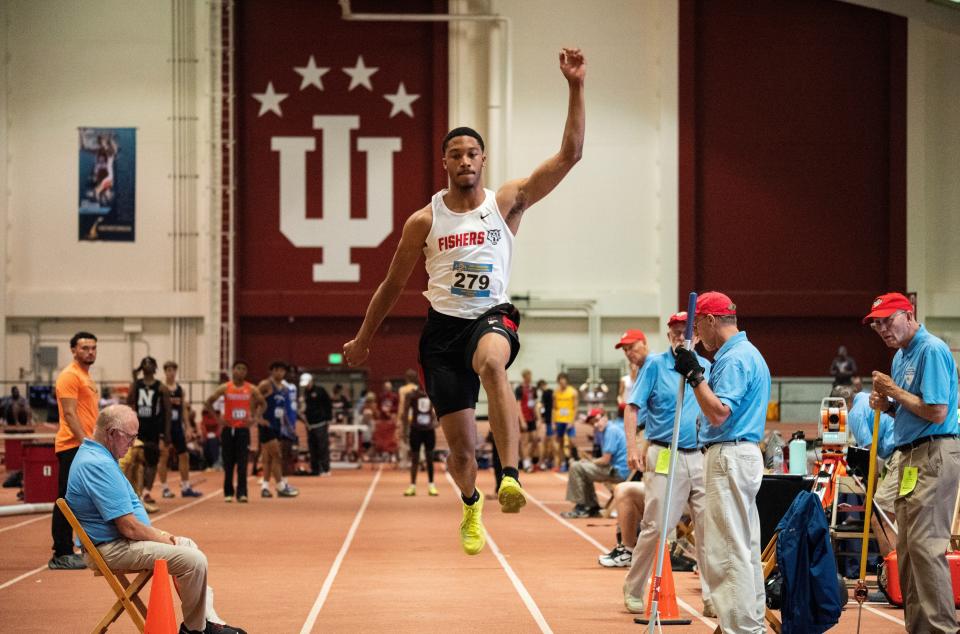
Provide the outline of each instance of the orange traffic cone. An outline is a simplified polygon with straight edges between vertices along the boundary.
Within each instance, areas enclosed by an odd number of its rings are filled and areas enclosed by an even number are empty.
[[[170,586],[170,580],[166,559],[157,559],[155,563],[152,585],[145,625],[144,634],[176,634],[178,630]]]
[[[658,611],[660,625],[684,625],[692,623],[691,619],[681,618],[678,606],[669,553],[669,549],[665,547],[661,584],[659,590]],[[657,582],[655,568],[651,576],[651,581],[646,604],[646,612],[644,618],[634,618],[636,623],[649,624],[651,619],[651,607],[653,600],[655,586]]]

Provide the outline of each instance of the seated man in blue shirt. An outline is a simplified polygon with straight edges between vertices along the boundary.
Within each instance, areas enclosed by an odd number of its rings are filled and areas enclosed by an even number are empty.
[[[139,570],[152,569],[156,559],[167,559],[169,572],[177,578],[184,619],[179,634],[205,633],[237,634],[245,631],[224,624],[213,608],[212,591],[207,585],[207,558],[189,538],[175,536],[152,527],[141,501],[120,469],[117,460],[126,453],[137,436],[139,422],[136,413],[126,405],[112,405],[101,411],[97,420],[93,439],[85,439],[76,454],[67,485],[66,501],[110,568],[116,570]],[[84,554],[87,564],[92,565],[89,556]]]
[[[594,485],[597,482],[623,482],[628,474],[627,465],[627,451],[625,435],[622,427],[610,424],[606,412],[601,408],[594,408],[588,413],[587,422],[593,424],[596,431],[603,432],[602,456],[594,459],[582,459],[572,464],[569,471],[566,499],[575,504],[573,509],[561,515],[565,517],[574,518],[595,517],[600,515],[600,509]]]

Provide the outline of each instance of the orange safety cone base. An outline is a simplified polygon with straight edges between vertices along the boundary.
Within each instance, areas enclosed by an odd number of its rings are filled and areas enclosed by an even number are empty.
[[[659,621],[661,625],[688,625],[692,623],[691,619],[680,617],[668,548],[665,547],[662,575],[658,605]],[[654,569],[651,575],[651,581],[648,593],[645,616],[635,618],[633,622],[641,624],[649,624],[651,619],[651,608],[652,604],[656,570]]]
[[[170,586],[170,579],[167,566],[167,561],[159,558],[155,563],[144,634],[175,634],[178,630]]]

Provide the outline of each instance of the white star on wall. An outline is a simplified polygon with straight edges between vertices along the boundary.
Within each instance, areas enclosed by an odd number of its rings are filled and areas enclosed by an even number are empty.
[[[402,112],[412,118],[414,116],[411,104],[419,98],[420,94],[409,94],[407,93],[403,82],[400,82],[397,92],[393,94],[385,94],[384,98],[393,104],[391,110],[389,117],[392,118],[399,113]]]
[[[260,103],[260,109],[258,114],[258,118],[268,112],[274,112],[278,117],[282,117],[280,103],[287,98],[288,94],[275,92],[273,87],[272,82],[268,82],[266,91],[262,93],[252,93],[253,98]]]
[[[355,66],[341,69],[352,78],[347,91],[352,91],[356,86],[361,85],[371,91],[373,90],[370,77],[380,69],[377,67],[365,67],[362,55],[360,55]]]
[[[302,79],[300,87],[300,91],[309,86],[314,86],[320,90],[324,90],[322,78],[330,69],[325,67],[316,67],[314,56],[310,56],[308,63],[305,67],[294,67],[294,71],[301,75]]]

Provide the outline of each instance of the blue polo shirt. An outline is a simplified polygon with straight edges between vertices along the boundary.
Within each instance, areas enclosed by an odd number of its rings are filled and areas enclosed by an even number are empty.
[[[700,431],[700,442],[707,443],[733,441],[739,439],[758,442],[762,439],[765,426],[767,409],[771,386],[771,377],[768,367],[759,351],[746,337],[746,332],[741,331],[724,343],[716,353],[708,384],[716,396],[731,409],[731,414],[721,426],[715,426],[706,421]]]
[[[908,346],[897,351],[892,363],[891,377],[898,386],[919,397],[927,405],[947,405],[947,417],[943,423],[936,424],[918,417],[898,403],[894,417],[894,443],[899,446],[926,436],[945,434],[958,434],[960,427],[956,413],[958,404],[958,388],[956,364],[948,347],[942,340],[931,334],[921,325]]]
[[[627,444],[623,427],[608,422],[607,426],[603,433],[602,448],[602,454],[611,454],[611,464],[619,473],[622,478],[626,478],[629,473],[627,465]]]
[[[874,412],[869,405],[869,395],[865,392],[860,392],[854,396],[852,406],[848,412],[848,425],[850,431],[854,436],[859,447],[870,447],[872,443]],[[895,447],[894,440],[894,419],[887,414],[881,413],[877,452],[879,457],[884,460],[888,459]]]
[[[122,472],[117,461],[104,445],[87,438],[83,440],[70,468],[67,491],[65,498],[81,525],[95,544],[113,541],[121,537],[113,520],[131,513],[143,524],[150,525],[149,519],[138,497]]]
[[[675,357],[670,349],[660,354],[648,356],[643,369],[639,374],[628,402],[638,408],[638,420],[646,420],[645,436],[647,440],[669,443],[672,437],[679,384],[683,378],[675,369]],[[686,449],[698,447],[697,436],[697,419],[701,411],[691,387],[686,384],[680,423],[678,442],[679,447]],[[711,363],[697,354],[699,362],[705,369],[705,378],[710,376]]]

